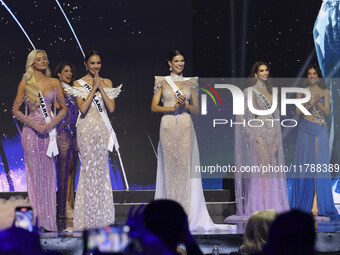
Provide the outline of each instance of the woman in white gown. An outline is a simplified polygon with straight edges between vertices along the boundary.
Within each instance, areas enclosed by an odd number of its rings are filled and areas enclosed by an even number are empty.
[[[166,77],[156,76],[155,79],[154,94],[151,107],[152,112],[156,112],[164,114],[161,120],[160,131],[160,140],[158,148],[158,161],[155,199],[169,199],[177,201],[182,205],[189,217],[190,231],[198,230],[205,231],[223,229],[232,229],[233,227],[229,225],[215,225],[212,221],[208,213],[205,201],[202,187],[201,178],[191,176],[191,171],[195,166],[199,165],[199,154],[196,137],[191,118],[190,113],[194,112],[198,112],[198,84],[197,77],[185,78],[182,74],[185,62],[183,56],[177,49],[169,54],[168,63],[170,67],[171,75]],[[159,105],[162,99],[163,106]],[[179,90],[180,96],[176,90]],[[173,88],[174,83],[176,87]]]
[[[109,154],[108,150],[113,150],[115,136],[106,111],[113,112],[115,108],[115,103],[114,98],[118,96],[121,87],[113,88],[111,80],[98,77],[101,66],[101,59],[99,55],[96,51],[92,50],[85,55],[85,63],[88,73],[82,78],[74,83],[74,87],[66,86],[65,90],[70,94],[76,96],[76,101],[81,115],[77,123],[77,141],[79,149],[81,162],[81,169],[76,193],[74,213],[73,230],[81,230],[107,226],[113,224],[115,220],[115,214],[109,170],[108,160]]]

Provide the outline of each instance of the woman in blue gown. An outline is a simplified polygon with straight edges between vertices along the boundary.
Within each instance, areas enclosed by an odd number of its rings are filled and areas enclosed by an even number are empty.
[[[299,125],[296,149],[295,162],[299,175],[293,181],[292,189],[290,199],[290,207],[294,208],[317,215],[324,216],[336,216],[338,213],[335,207],[332,192],[332,188],[330,158],[329,141],[328,128],[324,117],[330,113],[330,93],[322,79],[321,69],[316,65],[312,65],[307,68],[306,76],[307,78],[304,87],[308,88],[311,94],[311,99],[304,106],[312,115],[304,115]],[[302,114],[298,108],[296,114]],[[301,94],[298,94],[298,98],[301,98]]]

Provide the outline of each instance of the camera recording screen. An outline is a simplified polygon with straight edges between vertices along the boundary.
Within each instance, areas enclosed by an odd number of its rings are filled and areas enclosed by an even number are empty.
[[[121,252],[127,247],[130,242],[128,235],[129,227],[125,226],[123,228],[117,227],[109,227],[86,231],[86,248],[88,252],[94,251],[107,252]]]

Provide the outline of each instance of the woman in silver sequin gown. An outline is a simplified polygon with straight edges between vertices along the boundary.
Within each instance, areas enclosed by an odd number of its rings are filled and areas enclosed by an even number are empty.
[[[112,80],[100,78],[98,74],[101,68],[101,59],[99,55],[96,51],[90,50],[85,57],[85,62],[88,72],[81,80],[93,88],[85,100],[77,95],[76,101],[81,114],[80,118],[77,124],[77,140],[80,153],[81,167],[75,202],[73,228],[75,230],[81,230],[99,227],[104,227],[113,224],[115,219],[115,214],[108,162],[109,153],[107,145],[110,137],[109,132],[99,112],[91,103],[95,94],[100,95],[101,104],[106,106],[102,109],[106,112],[106,108],[111,114],[115,108],[115,101],[107,96],[103,88],[108,87],[112,88]],[[74,81],[74,87],[82,88],[79,81]]]
[[[156,112],[164,114],[161,120],[160,131],[160,140],[158,148],[158,158],[156,188],[155,199],[169,199],[177,201],[182,205],[189,217],[190,231],[200,230],[206,231],[216,229],[231,229],[232,227],[228,225],[215,225],[212,221],[208,213],[203,193],[201,178],[191,176],[191,168],[199,164],[199,154],[196,136],[190,114],[190,112],[198,112],[198,97],[197,93],[198,85],[197,77],[186,78],[181,75],[184,68],[184,58],[179,51],[175,50],[170,55],[168,61],[171,72],[170,76],[184,96],[177,98],[171,87],[165,79],[165,77],[157,76],[155,78],[154,94],[151,108],[152,112]],[[162,99],[163,106],[159,105]]]

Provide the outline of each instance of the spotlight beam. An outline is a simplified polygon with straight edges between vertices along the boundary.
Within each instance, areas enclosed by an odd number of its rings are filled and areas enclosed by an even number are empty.
[[[82,47],[74,30],[69,20],[58,0],[56,0],[56,2],[61,11],[67,22],[74,36],[74,38],[75,38],[80,49],[83,56],[84,58],[85,56],[85,54]]]
[[[241,56],[240,71],[239,75],[241,75],[241,77],[246,77],[246,66],[245,68],[246,62],[246,52],[247,46],[246,48],[247,30],[247,26],[248,8],[248,0],[244,0],[246,1],[243,1],[243,11],[242,29],[241,48]]]
[[[29,37],[25,30],[16,17],[9,8],[3,0],[0,0],[0,1],[2,4],[10,14],[16,22],[21,29],[22,31],[25,35],[28,40],[33,48],[34,49],[36,49],[33,43]]]
[[[230,18],[230,25],[231,37],[230,35],[231,43],[231,50],[230,48],[231,54],[231,77],[235,77],[237,76],[236,59],[236,52],[237,52],[236,48],[235,29],[235,15],[234,13],[235,9],[235,5],[234,0],[231,0],[230,3],[230,14],[229,12]]]

